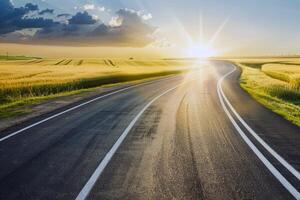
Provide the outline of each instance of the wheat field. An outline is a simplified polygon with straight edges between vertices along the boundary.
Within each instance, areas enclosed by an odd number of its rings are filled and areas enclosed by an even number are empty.
[[[281,115],[287,119],[300,126],[300,59],[293,58],[287,59],[283,59],[277,58],[275,59],[255,60],[240,60],[236,63],[241,67],[242,71],[240,81],[241,87],[245,89],[249,93],[258,101],[275,112]]]
[[[43,99],[54,96],[68,94],[69,92],[101,86],[107,84],[111,84],[136,80],[179,73],[190,69],[193,65],[193,61],[170,60],[150,60],[92,59],[33,59],[31,60],[12,60],[0,61],[0,116],[10,116],[10,110],[14,110],[14,106],[26,104],[38,99]]]
[[[288,64],[266,64],[262,66],[262,71],[267,75],[275,79],[278,79],[283,81],[289,84],[291,88],[300,89],[300,65]]]

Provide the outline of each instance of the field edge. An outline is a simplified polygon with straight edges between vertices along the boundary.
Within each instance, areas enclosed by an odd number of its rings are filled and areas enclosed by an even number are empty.
[[[157,80],[164,78],[175,76],[181,74],[186,73],[186,71],[179,71],[174,74],[174,70],[173,73],[153,76],[134,80],[121,82],[104,84],[96,87],[81,89],[68,92],[61,93],[54,95],[40,97],[30,98],[23,101],[13,103],[13,105],[7,107],[7,110],[0,109],[0,130],[4,130],[10,127],[21,123],[32,118],[37,117],[44,114],[49,113],[57,109],[60,109],[64,107],[77,102],[82,101],[91,97],[102,93],[110,90],[113,88],[124,88],[124,87],[138,84],[143,83],[148,81]],[[46,111],[39,111],[39,107],[43,107],[44,104],[53,104],[54,101],[67,102],[62,105],[56,106],[50,109],[46,109]],[[37,112],[40,114],[33,114],[33,112]]]
[[[241,72],[240,72],[238,80],[239,82],[239,86],[246,92],[250,95],[250,97],[263,106],[268,109],[294,124],[300,127],[300,118],[291,114],[285,110],[280,109],[288,103],[284,101],[275,97],[273,97],[262,91],[255,90],[255,88],[253,88],[249,87],[245,81],[245,76],[244,72],[246,67],[242,64],[238,62],[232,62],[235,66],[239,68]]]

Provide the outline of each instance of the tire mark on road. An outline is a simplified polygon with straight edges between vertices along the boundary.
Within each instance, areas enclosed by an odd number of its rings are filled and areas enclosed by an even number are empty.
[[[192,134],[190,130],[189,120],[188,116],[189,112],[188,105],[185,101],[186,93],[179,104],[177,112],[175,117],[176,123],[176,127],[172,135],[164,135],[162,146],[156,168],[156,173],[157,189],[158,191],[156,195],[157,199],[165,198],[166,199],[204,199],[201,181],[199,178],[197,166],[195,156],[193,150],[192,137],[191,139]]]

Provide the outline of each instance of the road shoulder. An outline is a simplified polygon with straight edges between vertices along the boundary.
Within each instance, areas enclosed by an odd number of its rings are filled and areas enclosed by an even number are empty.
[[[300,128],[284,118],[265,107],[254,99],[245,91],[241,88],[239,83],[241,71],[239,67],[237,70],[226,79],[224,81],[223,86],[224,92],[227,97],[235,109],[239,114],[254,131],[268,144],[280,155],[283,157],[299,171],[300,169],[300,164],[299,160],[300,156]]]
[[[128,87],[157,80],[166,78],[170,77],[174,77],[177,75],[166,75],[168,76],[157,77],[127,82],[112,84],[105,85],[87,90],[88,91],[52,98],[33,105],[28,105],[21,108],[22,109],[28,110],[28,112],[23,114],[7,118],[0,119],[0,132],[12,127],[16,126],[22,123],[36,119],[42,119],[46,116],[57,113],[84,102],[102,95],[122,89]]]

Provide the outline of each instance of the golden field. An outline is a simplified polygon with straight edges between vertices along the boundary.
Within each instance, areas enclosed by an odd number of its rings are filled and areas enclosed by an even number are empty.
[[[101,59],[32,59],[30,60],[4,60],[0,61],[0,117],[6,117],[12,115],[16,106],[18,106],[34,102],[41,99],[45,99],[56,96],[69,94],[71,92],[87,89],[109,84],[131,81],[160,76],[179,73],[190,69],[194,61],[166,60],[149,60]]]
[[[241,67],[242,71],[240,81],[241,87],[245,89],[249,93],[258,101],[265,106],[277,113],[281,115],[287,119],[300,126],[300,59],[296,58],[270,58],[268,59],[247,59],[233,60]]]

